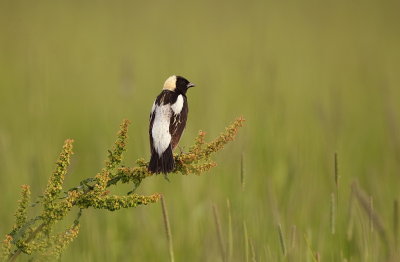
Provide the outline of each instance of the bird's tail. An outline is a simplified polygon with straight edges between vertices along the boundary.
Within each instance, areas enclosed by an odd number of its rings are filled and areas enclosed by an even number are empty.
[[[157,152],[153,151],[152,154],[150,161],[148,170],[153,173],[162,173],[166,174],[172,171],[174,171],[173,170],[175,166],[171,145],[169,145],[169,147],[165,150],[161,156],[159,156]]]

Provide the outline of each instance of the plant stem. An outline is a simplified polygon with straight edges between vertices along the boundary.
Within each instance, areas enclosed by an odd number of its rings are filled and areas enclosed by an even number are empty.
[[[165,228],[168,242],[169,246],[170,261],[173,262],[175,261],[174,256],[173,248],[172,235],[171,233],[169,219],[167,209],[164,198],[164,196],[162,196],[161,199],[162,210]]]
[[[27,243],[33,240],[36,235],[41,231],[44,226],[43,222],[42,224],[37,227],[30,235],[25,242]],[[8,261],[11,262],[15,261],[16,258],[20,255],[22,251],[21,249],[17,249],[15,253],[10,256]]]

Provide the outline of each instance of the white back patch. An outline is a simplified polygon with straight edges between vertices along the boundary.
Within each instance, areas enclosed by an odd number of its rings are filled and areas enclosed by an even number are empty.
[[[184,101],[182,94],[181,96],[180,94],[177,98],[176,102],[175,103],[171,105],[171,108],[176,115],[181,113],[183,107]]]
[[[164,105],[155,105],[155,114],[152,128],[151,133],[152,131],[153,145],[157,153],[161,158],[162,153],[167,149],[171,141],[171,135],[169,132],[170,119],[172,114],[170,104]]]

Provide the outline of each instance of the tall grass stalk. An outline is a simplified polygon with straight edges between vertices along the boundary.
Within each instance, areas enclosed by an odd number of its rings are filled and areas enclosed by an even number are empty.
[[[334,175],[335,187],[335,191],[336,199],[333,199],[331,196],[331,201],[337,200],[335,202],[335,206],[332,205],[331,208],[334,208],[334,213],[335,217],[332,218],[335,218],[335,222],[334,226],[336,226],[336,217],[338,216],[337,213],[339,209],[339,178],[340,180],[339,173],[339,167],[338,158],[338,154],[336,151],[334,154]],[[333,233],[331,234],[334,234],[334,230]],[[335,229],[334,227],[333,229]]]
[[[291,255],[294,251],[296,247],[297,232],[297,228],[294,224],[291,229],[291,233],[290,250]]]
[[[397,110],[396,109],[395,104],[396,104],[393,99],[394,96],[391,92],[390,88],[386,85],[382,88],[382,94],[384,98],[385,101],[384,106],[385,104],[386,121],[388,125],[388,131],[391,138],[391,143],[394,149],[394,156],[398,163],[400,163],[400,138],[399,134],[398,115],[395,113],[399,111]]]
[[[291,234],[291,248],[295,248],[296,244],[297,232],[297,228],[294,224],[292,227]]]
[[[381,239],[388,251],[389,251],[390,248],[389,243],[387,236],[386,230],[382,221],[382,220],[379,215],[373,208],[372,198],[368,197],[368,195],[358,186],[356,182],[353,182],[352,186],[351,184],[352,191],[362,208],[368,217],[370,222],[372,226],[370,224],[370,229],[372,229],[376,228],[379,234]]]
[[[231,207],[229,197],[227,200],[228,218],[228,261],[232,261],[233,255],[233,235],[232,224]]]
[[[215,221],[217,235],[222,261],[226,262],[226,253],[223,238],[222,233],[222,229],[218,212],[217,208],[215,204],[213,204],[212,209],[213,207],[214,223]]]
[[[394,244],[397,251],[398,248],[398,231],[399,213],[399,208],[398,201],[396,198],[393,203],[393,226]]]
[[[166,234],[168,243],[169,253],[170,257],[170,261],[173,262],[175,261],[173,247],[172,233],[171,232],[169,218],[167,209],[164,197],[162,194],[161,199],[161,204],[163,217]]]
[[[373,197],[371,196],[369,196],[369,224],[370,232],[372,233],[374,230],[373,222],[373,218],[372,218],[374,210],[373,201]]]
[[[339,193],[339,173],[338,160],[338,156],[337,152],[335,152],[334,157],[334,176],[336,192],[336,196],[338,197]]]
[[[349,241],[351,240],[353,236],[354,218],[354,193],[355,192],[351,191],[349,201],[348,213],[348,217],[347,221],[348,221],[347,227],[347,231],[346,233],[347,237],[347,241]]]
[[[311,245],[310,241],[307,236],[308,235],[304,234],[304,238],[309,251],[311,255],[314,262],[319,262],[320,260],[319,254],[316,251],[315,253]]]
[[[249,239],[249,241],[252,257],[252,262],[256,262],[257,261],[256,256],[256,254],[253,241],[252,239]]]
[[[240,176],[241,188],[243,192],[245,188],[245,177],[244,160],[244,156],[243,151],[241,155],[240,168]]]
[[[332,191],[331,195],[330,204],[330,216],[331,234],[333,235],[335,234],[336,216],[336,208],[335,199],[335,195]]]
[[[244,238],[245,260],[245,262],[249,262],[249,244],[248,231],[246,222],[244,220],[243,224]]]
[[[286,246],[284,235],[283,233],[281,224],[279,223],[277,227],[278,229],[279,239],[280,243],[283,256],[286,256],[287,255],[287,251]]]
[[[317,262],[320,262],[321,261],[321,257],[319,252],[316,252],[315,258]]]
[[[273,261],[273,260],[270,248],[269,246],[264,246],[265,261]]]

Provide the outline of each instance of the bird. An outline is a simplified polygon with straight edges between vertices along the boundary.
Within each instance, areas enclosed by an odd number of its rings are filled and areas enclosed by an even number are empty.
[[[148,168],[149,172],[158,174],[162,173],[165,175],[174,170],[175,164],[172,152],[177,145],[185,128],[189,111],[188,106],[187,98],[186,94],[189,88],[194,87],[195,85],[182,76],[172,75],[165,82],[162,90],[155,100],[152,106],[150,116],[149,130],[151,157]]]

